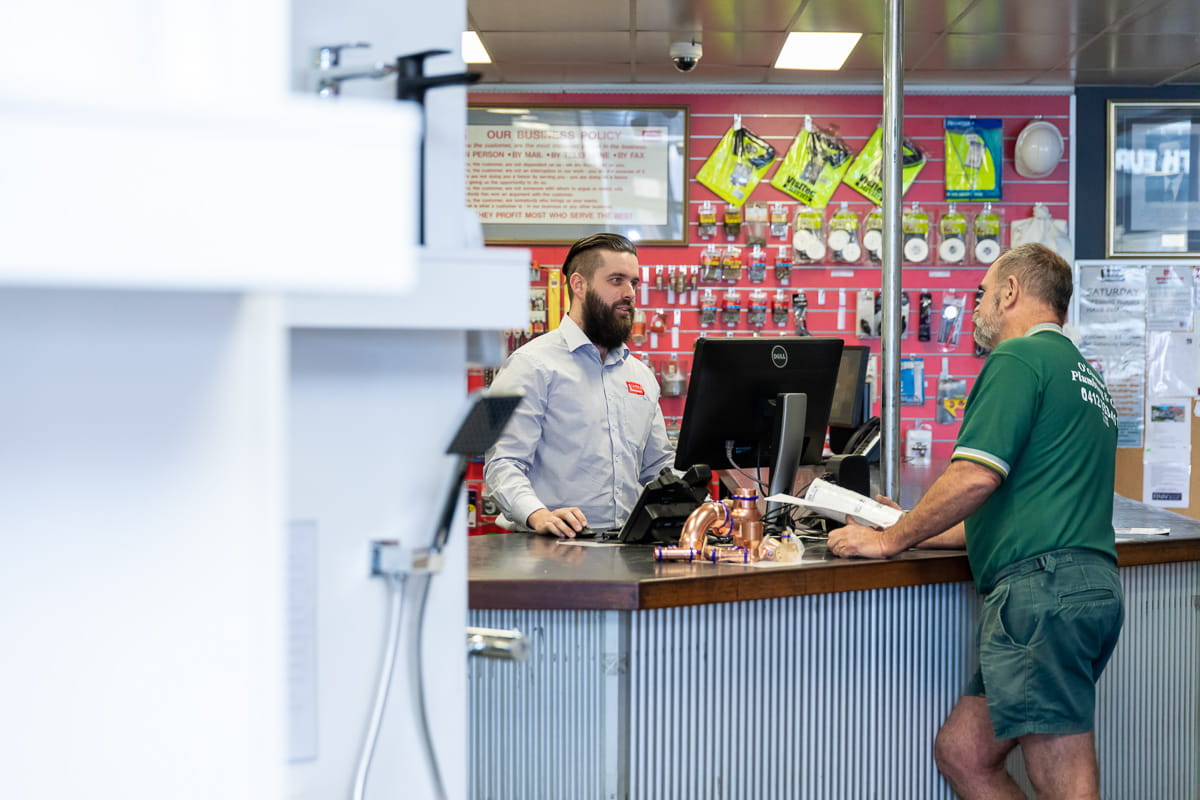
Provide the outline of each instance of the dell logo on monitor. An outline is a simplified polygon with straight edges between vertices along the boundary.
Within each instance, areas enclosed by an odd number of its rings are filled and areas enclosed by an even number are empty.
[[[779,368],[782,368],[786,366],[788,362],[788,354],[786,349],[780,345],[775,345],[771,351],[771,358],[773,365]]]

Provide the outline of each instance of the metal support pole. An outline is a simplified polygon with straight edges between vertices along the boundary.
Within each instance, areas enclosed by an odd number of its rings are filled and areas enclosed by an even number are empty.
[[[900,496],[899,473],[900,406],[899,401],[901,263],[902,245],[901,212],[903,136],[903,0],[886,0],[886,25],[884,33],[883,94],[883,198],[884,234],[882,272],[882,359],[880,381],[882,436],[880,444],[880,488],[883,493],[898,500]]]

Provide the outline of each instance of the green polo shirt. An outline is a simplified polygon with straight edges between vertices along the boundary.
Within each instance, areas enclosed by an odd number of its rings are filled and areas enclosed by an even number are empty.
[[[1093,549],[1116,558],[1112,519],[1117,419],[1106,385],[1056,324],[1039,324],[1022,336],[1002,341],[989,356],[967,401],[952,460],[969,460],[995,470],[1004,481],[965,523],[968,558],[978,588],[991,588],[996,574],[1011,563],[1056,549],[1070,547]]]

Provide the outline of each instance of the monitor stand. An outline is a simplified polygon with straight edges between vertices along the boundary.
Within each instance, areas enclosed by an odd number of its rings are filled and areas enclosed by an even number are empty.
[[[782,493],[789,494],[793,492],[797,471],[803,450],[807,405],[807,395],[800,393],[777,394],[772,437],[776,459],[771,471],[769,495]],[[768,528],[779,531],[783,526],[780,522],[786,503],[768,502],[767,506]]]

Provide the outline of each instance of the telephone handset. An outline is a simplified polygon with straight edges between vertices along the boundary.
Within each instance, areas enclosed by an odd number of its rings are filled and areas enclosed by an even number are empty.
[[[873,416],[859,428],[855,432],[847,442],[844,449],[844,454],[851,455],[860,455],[870,457],[877,448],[881,433],[881,419],[877,416]]]

